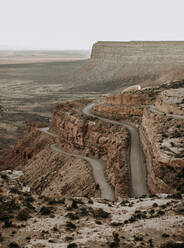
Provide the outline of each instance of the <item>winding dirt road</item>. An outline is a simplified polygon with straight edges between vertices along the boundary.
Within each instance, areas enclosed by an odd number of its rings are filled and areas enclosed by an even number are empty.
[[[93,103],[83,108],[83,113],[89,116],[95,117],[101,120],[102,121],[117,125],[119,125],[123,126],[128,129],[129,132],[131,136],[131,140],[130,161],[131,178],[132,192],[132,196],[134,197],[138,197],[143,195],[147,195],[150,193],[149,192],[146,181],[146,170],[143,158],[145,158],[144,157],[138,133],[138,130],[134,127],[126,123],[116,121],[107,119],[93,114],[91,114],[91,110],[95,104]]]
[[[146,170],[144,162],[144,157],[141,145],[137,128],[126,123],[112,120],[95,115],[91,114],[91,110],[96,103],[92,103],[87,106],[83,109],[83,113],[88,116],[91,116],[97,118],[102,121],[110,123],[115,125],[119,125],[123,126],[128,129],[131,137],[130,161],[131,178],[132,190],[132,197],[138,197],[144,195],[148,195],[149,192],[146,181]],[[101,192],[101,197],[105,199],[111,200],[115,200],[114,190],[112,188],[105,178],[105,169],[106,167],[104,162],[100,160],[91,158],[85,156],[72,154],[64,151],[56,147],[56,144],[52,144],[51,149],[55,151],[66,155],[71,156],[78,158],[83,159],[89,162],[92,168],[95,182],[99,185]],[[49,128],[39,128],[37,129],[55,138],[58,136],[50,132],[49,133]],[[161,115],[165,115],[165,113],[161,112],[153,106],[149,106],[150,111],[157,114]],[[180,115],[168,114],[167,116],[177,119],[184,119],[184,116]]]
[[[66,152],[58,148],[57,148],[56,144],[52,144],[50,147],[52,150],[66,155],[68,156],[72,156],[78,158],[83,159],[89,162],[92,168],[93,172],[93,176],[96,184],[98,184],[100,188],[102,198],[107,199],[113,201],[115,200],[115,196],[114,191],[110,184],[109,184],[105,178],[105,174],[104,176],[106,166],[104,162],[100,160],[96,159],[94,159],[84,156],[80,155],[76,155],[71,153]],[[51,136],[56,138],[57,136],[57,135],[50,132],[48,127],[44,128],[38,128],[38,130],[47,134]]]
[[[91,110],[96,103],[92,103],[84,108],[83,112],[85,115],[94,117],[100,119],[101,121],[110,123],[115,125],[119,125],[123,126],[128,129],[131,136],[131,140],[130,161],[131,179],[132,189],[132,197],[138,197],[144,195],[148,195],[149,192],[146,181],[146,171],[143,158],[144,158],[139,138],[138,131],[136,128],[126,123],[116,121],[108,119],[92,114],[91,115]],[[56,147],[56,144],[52,144],[51,149],[57,152],[70,156],[83,159],[89,162],[93,170],[93,174],[96,184],[100,184],[99,185],[101,192],[101,197],[106,199],[115,200],[114,191],[108,182],[106,181],[104,173],[105,173],[105,165],[103,161],[95,159],[90,158],[85,156],[77,155],[70,153],[68,153]],[[58,136],[48,131],[50,128],[39,128],[37,129],[53,137],[57,137]]]

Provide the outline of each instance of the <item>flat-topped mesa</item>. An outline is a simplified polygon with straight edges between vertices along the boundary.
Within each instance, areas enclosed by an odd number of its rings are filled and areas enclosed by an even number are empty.
[[[91,59],[94,59],[110,61],[122,61],[130,57],[131,60],[134,57],[140,60],[143,60],[144,58],[148,59],[149,56],[151,61],[153,57],[160,57],[168,59],[176,60],[176,56],[177,56],[177,60],[181,60],[184,55],[184,42],[182,41],[135,41],[125,42],[97,41],[93,46],[91,55]]]

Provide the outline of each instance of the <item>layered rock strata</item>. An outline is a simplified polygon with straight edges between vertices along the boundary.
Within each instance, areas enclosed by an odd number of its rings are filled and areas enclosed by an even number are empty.
[[[173,62],[175,60],[175,56],[178,56],[182,61],[182,59],[184,55],[183,49],[184,45],[184,42],[174,42],[162,41],[158,42],[150,41],[142,41],[120,42],[111,42],[99,41],[93,45],[91,56],[91,59],[96,60],[100,60],[117,62],[121,63],[126,59],[133,57],[132,59],[138,58],[144,60],[146,59],[146,57],[151,55],[153,56],[149,59],[153,61],[153,58],[158,58],[159,63],[161,58],[166,61],[169,59]],[[175,48],[177,47],[178,49]]]
[[[184,63],[184,54],[183,52],[184,42],[146,42],[142,41],[122,42],[107,42],[99,41],[93,45],[90,62],[84,66],[83,70],[88,76],[88,78],[95,78],[95,81],[106,81],[108,86],[112,81],[115,86],[119,81],[119,87],[114,87],[114,89],[124,88],[132,85],[139,84],[144,87],[157,85],[163,83],[176,80],[182,80],[184,77],[183,67]]]
[[[142,142],[147,161],[148,179],[149,188],[152,190],[152,193],[162,192],[166,193],[170,193],[178,191],[184,192],[184,145],[183,147],[184,137],[183,128],[184,124],[184,120],[176,120],[166,116],[159,115],[152,113],[149,109],[145,109],[140,130]]]
[[[104,117],[109,119],[118,120],[123,120],[127,122],[127,123],[132,122],[135,124],[139,123],[143,114],[144,107],[142,106],[134,106],[122,105],[104,104],[96,104],[93,108],[92,113],[93,111],[93,114]]]

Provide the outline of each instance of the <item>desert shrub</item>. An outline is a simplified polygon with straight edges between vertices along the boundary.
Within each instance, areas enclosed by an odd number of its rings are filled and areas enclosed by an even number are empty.
[[[170,241],[168,242],[167,242],[161,245],[160,248],[184,248],[184,243],[182,242],[183,243],[178,243]]]
[[[7,181],[8,180],[8,176],[3,174],[2,173],[1,178]]]
[[[50,215],[52,212],[52,208],[43,206],[40,210],[41,215]]]
[[[94,210],[93,209],[93,214],[94,218],[104,218],[104,219],[109,217],[110,213],[109,213],[105,211],[101,208],[98,209]]]
[[[67,248],[77,248],[77,244],[73,243],[72,243],[68,245]]]
[[[27,221],[28,218],[30,218],[29,211],[28,209],[24,209],[20,210],[17,216],[17,219],[21,221]]]
[[[20,248],[20,247],[17,243],[13,242],[11,242],[8,247],[11,248]]]
[[[16,199],[13,199],[8,202],[3,203],[6,205],[6,209],[10,211],[17,210],[21,209],[20,208],[20,205],[14,200]]]
[[[3,242],[3,238],[1,232],[0,235],[0,242]]]
[[[30,203],[35,201],[35,199],[31,196],[29,196],[25,198],[25,202],[29,202]]]
[[[11,193],[17,194],[21,194],[21,193],[17,187],[12,187],[10,190]]]
[[[73,230],[77,228],[76,225],[71,222],[67,222],[66,225],[67,230]]]

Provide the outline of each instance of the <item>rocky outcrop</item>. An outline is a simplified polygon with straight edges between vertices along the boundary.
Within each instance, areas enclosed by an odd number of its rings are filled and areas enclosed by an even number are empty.
[[[150,104],[150,99],[147,95],[143,94],[139,95],[140,94],[127,93],[124,93],[120,94],[114,95],[107,97],[106,102],[109,104],[127,105],[143,105]]]
[[[171,119],[165,116],[159,116],[155,114],[150,112],[149,109],[145,109],[142,121],[142,126],[146,131],[149,135],[149,141],[150,139],[152,145],[152,149],[158,162],[163,163],[164,163],[173,167],[179,167],[183,166],[184,168],[184,161],[182,155],[184,155],[184,150],[182,146],[183,140],[183,120],[179,120]],[[173,145],[168,145],[173,141]]]
[[[157,98],[155,104],[158,109],[163,112],[167,114],[172,113],[176,115],[184,115],[184,88],[180,88],[178,89],[174,89],[166,90],[160,93]]]
[[[93,113],[100,116],[105,117],[109,119],[119,120],[123,119],[124,120],[130,121],[130,119],[135,121],[135,122],[141,118],[143,114],[143,111],[144,107],[138,106],[119,105],[105,104],[96,104],[93,108]]]
[[[153,57],[161,58],[166,59],[170,58],[170,59],[174,60],[174,56],[178,55],[178,57],[184,56],[183,48],[184,46],[184,42],[167,42],[162,41],[160,42],[142,41],[120,42],[109,42],[99,41],[93,45],[91,56],[91,59],[119,62],[123,62],[128,57],[138,57],[144,60],[146,56],[152,55]],[[178,48],[177,50],[174,48]]]
[[[154,89],[152,88],[146,88],[139,90],[134,89],[134,90],[127,91],[123,91],[119,93],[108,95],[105,100],[107,104],[111,104],[129,106],[134,106],[134,107],[143,105],[151,105],[153,104],[160,89],[159,87],[155,87]]]

